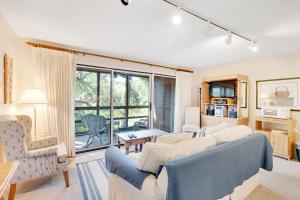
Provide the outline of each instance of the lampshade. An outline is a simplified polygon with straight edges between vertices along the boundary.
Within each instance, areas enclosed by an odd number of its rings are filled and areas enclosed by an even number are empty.
[[[44,92],[40,89],[27,89],[20,98],[19,103],[26,104],[47,104],[47,100]]]

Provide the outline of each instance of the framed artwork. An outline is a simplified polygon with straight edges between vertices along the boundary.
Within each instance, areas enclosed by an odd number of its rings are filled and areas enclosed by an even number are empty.
[[[247,87],[247,82],[241,82],[241,97],[240,95],[241,101],[241,108],[247,108],[247,97],[248,99],[247,93],[247,89],[248,85]]]
[[[290,107],[292,111],[300,111],[300,76],[295,78],[278,79],[266,80],[256,81],[256,108],[259,109],[263,106],[273,106]]]
[[[6,55],[5,53],[4,58],[3,74],[4,80],[3,78],[4,84],[3,83],[4,87],[3,90],[4,92],[4,104],[12,104],[12,100],[13,76],[13,59],[8,57],[7,53]]]

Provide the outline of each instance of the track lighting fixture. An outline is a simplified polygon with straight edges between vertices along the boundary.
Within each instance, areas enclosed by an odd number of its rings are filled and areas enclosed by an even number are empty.
[[[205,29],[202,31],[204,32],[202,32],[205,37],[209,37],[210,34],[213,28],[212,24],[208,21],[206,21]]]
[[[178,6],[177,9],[177,10],[175,15],[173,16],[172,21],[174,25],[180,25],[182,21],[181,10]]]
[[[258,48],[258,44],[257,46],[256,42],[252,41],[251,42],[248,48],[248,49],[255,53],[256,51],[257,53]]]
[[[212,21],[210,21],[206,18],[187,8],[180,6],[180,12],[183,13],[183,12],[200,20],[203,22],[207,23],[207,28],[203,31],[203,35],[207,37],[208,37],[212,29],[213,28],[217,28],[230,33],[225,40],[225,43],[229,45],[232,43],[232,36],[238,37],[249,42],[253,41],[256,45],[256,42],[246,36],[233,31],[224,26]],[[175,14],[172,19],[173,24],[178,25],[182,22],[182,19],[180,15],[179,14]],[[179,8],[179,5],[175,2],[172,0],[161,0],[173,7]],[[251,48],[254,52],[258,50],[257,44],[256,47],[252,48]],[[121,1],[125,1],[127,0],[123,0]]]
[[[122,4],[126,6],[132,1],[130,0],[121,0]]]
[[[230,45],[232,42],[232,33],[230,32],[228,32],[228,34],[226,38],[225,39],[225,44]]]

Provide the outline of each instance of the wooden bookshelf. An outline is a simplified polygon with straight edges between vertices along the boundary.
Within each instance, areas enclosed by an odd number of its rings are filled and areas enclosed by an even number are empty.
[[[218,124],[224,122],[237,125],[248,125],[249,101],[249,80],[247,76],[239,74],[233,74],[235,75],[230,75],[215,77],[210,77],[204,78],[202,83],[201,106],[201,127],[206,126]],[[222,84],[226,87],[230,88],[234,90],[234,96],[228,97],[220,96],[222,97],[212,97],[210,93],[211,87],[218,84]],[[227,115],[219,116],[213,115],[207,111],[207,107],[211,106],[215,107],[215,105],[227,107]],[[242,107],[241,102],[242,92],[246,92],[245,99],[246,97],[246,107]],[[228,117],[229,116],[228,112],[229,108],[236,110],[236,116],[232,118]],[[242,91],[242,83],[246,83],[247,87],[246,86],[246,91]],[[228,101],[225,103],[215,103],[216,99],[218,100],[222,100]]]

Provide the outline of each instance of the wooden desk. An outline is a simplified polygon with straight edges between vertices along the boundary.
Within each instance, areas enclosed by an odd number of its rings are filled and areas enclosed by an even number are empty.
[[[19,165],[19,163],[18,161],[14,161],[12,162],[4,163],[0,163],[0,199],[3,199],[3,195],[8,185],[16,170]]]
[[[260,117],[256,117],[255,122],[255,128],[257,133],[261,133],[266,134],[271,143],[273,147],[273,154],[280,157],[284,158],[289,159],[293,158],[295,155],[295,146],[294,144],[296,139],[295,128],[295,120],[293,119],[279,119],[269,118],[258,116]],[[286,135],[282,135],[276,136],[277,135],[272,135],[272,128],[264,128],[264,123],[267,123],[277,125],[283,125],[287,126]]]

